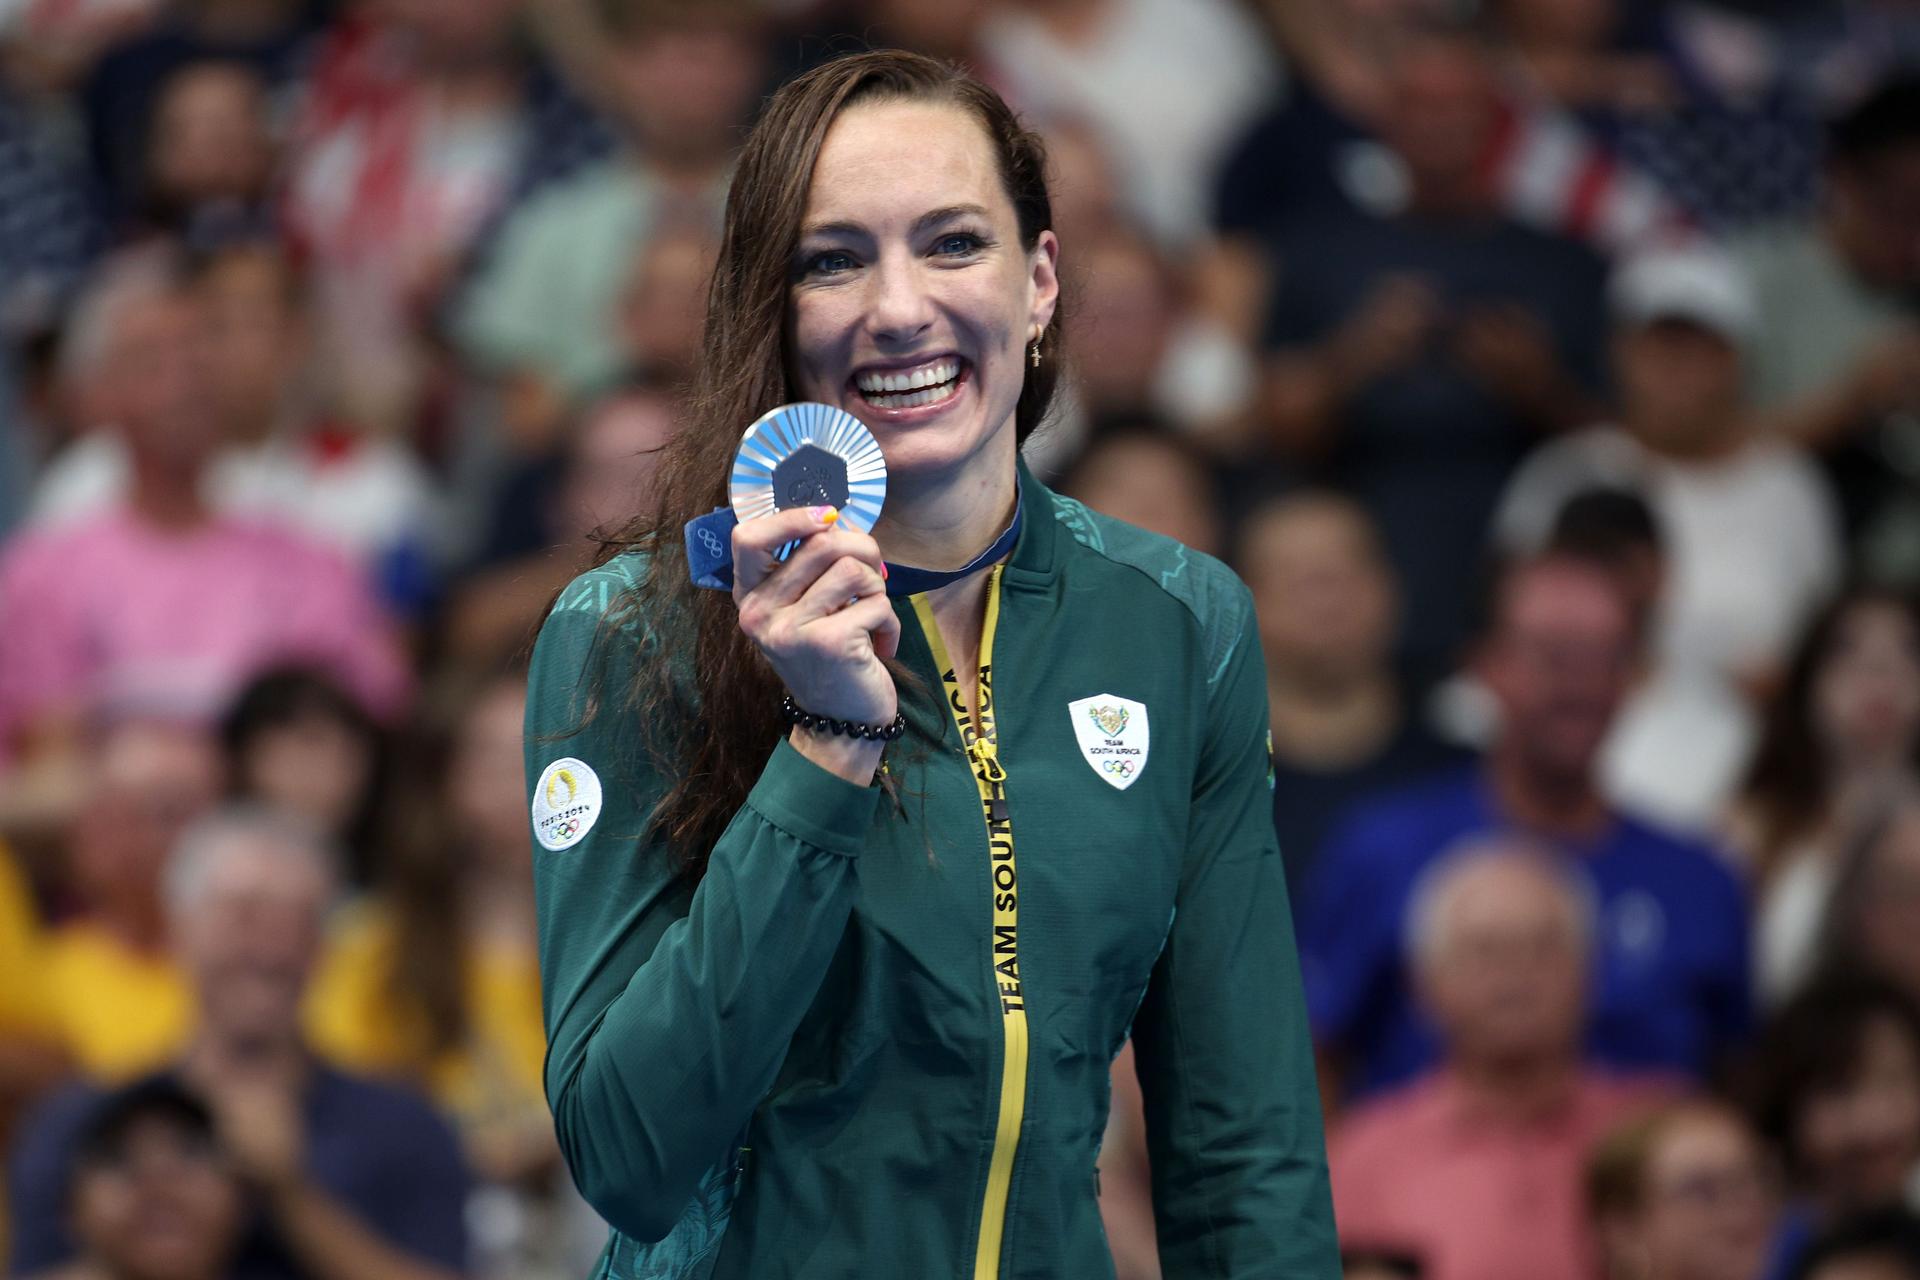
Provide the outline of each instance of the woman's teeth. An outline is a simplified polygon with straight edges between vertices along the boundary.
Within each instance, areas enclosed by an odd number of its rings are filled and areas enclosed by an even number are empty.
[[[877,407],[892,409],[912,408],[942,402],[957,393],[961,366],[958,360],[948,359],[909,370],[891,373],[865,373],[857,376],[856,383],[864,398]]]

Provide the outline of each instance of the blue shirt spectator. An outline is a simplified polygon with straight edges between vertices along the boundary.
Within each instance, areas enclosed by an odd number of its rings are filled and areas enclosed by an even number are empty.
[[[1363,806],[1339,828],[1319,857],[1301,907],[1299,932],[1307,997],[1317,1039],[1346,1084],[1362,1095],[1408,1079],[1436,1062],[1438,1042],[1418,1010],[1407,969],[1409,905],[1428,867],[1464,843],[1515,831],[1560,854],[1591,890],[1593,993],[1584,1042],[1593,1061],[1617,1068],[1703,1074],[1748,1028],[1747,906],[1732,870],[1704,845],[1667,835],[1611,806],[1599,787],[1597,758],[1632,682],[1641,625],[1629,588],[1608,564],[1557,551],[1511,565],[1492,585],[1489,624],[1473,652],[1472,673],[1497,707],[1499,725],[1482,764]]]
[[[457,1272],[465,1266],[465,1232],[462,1217],[469,1180],[453,1133],[424,1100],[407,1091],[319,1066],[313,1071],[302,1100],[308,1138],[304,1163],[311,1180],[401,1252]],[[30,1275],[71,1260],[74,1248],[60,1200],[76,1142],[109,1092],[95,1083],[74,1083],[47,1099],[24,1123],[10,1162],[10,1212],[13,1236],[9,1275]],[[304,1280],[308,1276],[266,1213],[255,1209],[230,1273],[235,1280]],[[152,1080],[192,1088],[170,1070]]]
[[[1624,814],[1613,813],[1600,833],[1586,840],[1554,840],[1570,869],[1590,887],[1595,933],[1592,956],[1594,1000],[1585,1042],[1590,1060],[1621,1069],[1666,1069],[1697,1076],[1748,1028],[1747,914],[1740,886],[1723,861],[1704,845],[1667,834]],[[1349,1086],[1366,1094],[1410,1079],[1437,1061],[1439,1043],[1404,976],[1408,906],[1424,871],[1454,848],[1509,828],[1483,771],[1475,766],[1414,787],[1358,809],[1324,847],[1299,926],[1307,995],[1316,1035],[1343,1047],[1350,1065]]]

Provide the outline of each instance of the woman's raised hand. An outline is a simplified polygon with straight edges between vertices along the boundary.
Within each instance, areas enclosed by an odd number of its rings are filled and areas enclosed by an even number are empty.
[[[766,657],[800,707],[819,716],[883,726],[897,714],[897,693],[892,677],[880,661],[897,651],[901,628],[885,591],[883,562],[876,542],[869,536],[842,526],[833,507],[794,508],[739,523],[733,531],[734,595],[741,628]],[[800,543],[784,563],[773,554],[783,544]]]

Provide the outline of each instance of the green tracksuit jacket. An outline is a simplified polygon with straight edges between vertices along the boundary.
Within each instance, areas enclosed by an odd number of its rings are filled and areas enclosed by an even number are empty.
[[[1264,673],[1247,590],[1222,564],[1057,497],[1025,475],[1020,543],[990,586],[981,725],[970,725],[924,601],[901,600],[902,657],[930,691],[902,701],[913,730],[887,752],[904,804],[820,770],[782,741],[691,891],[643,829],[660,784],[637,759],[639,726],[620,707],[621,684],[645,642],[632,632],[610,636],[621,657],[603,669],[588,658],[608,604],[639,568],[628,555],[585,574],[564,591],[542,629],[533,661],[526,737],[549,1054],[545,1081],[565,1157],[581,1191],[615,1228],[600,1276],[1090,1279],[1114,1274],[1097,1206],[1096,1159],[1108,1112],[1108,1066],[1131,1032],[1145,1101],[1160,1249],[1168,1277],[1335,1278],[1338,1268],[1319,1110],[1298,966],[1271,815]],[[600,712],[574,733],[596,693]]]

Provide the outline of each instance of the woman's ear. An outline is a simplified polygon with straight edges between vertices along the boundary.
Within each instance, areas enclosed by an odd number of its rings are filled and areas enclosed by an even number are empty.
[[[1029,323],[1045,329],[1051,321],[1058,302],[1059,290],[1058,267],[1059,243],[1054,231],[1044,230],[1040,234],[1030,255],[1030,283],[1034,292]]]

